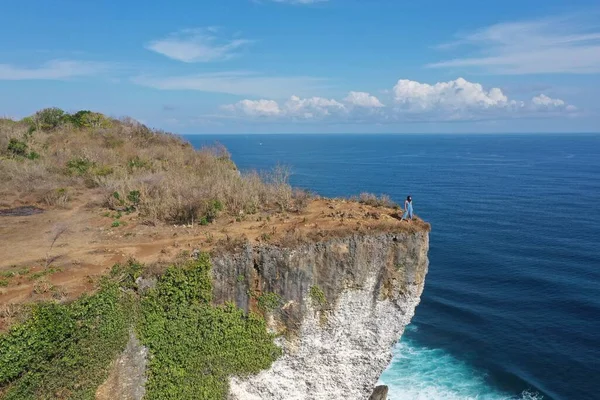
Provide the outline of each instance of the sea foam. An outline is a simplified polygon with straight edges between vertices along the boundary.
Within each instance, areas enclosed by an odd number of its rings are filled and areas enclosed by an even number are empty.
[[[393,361],[380,378],[380,383],[389,386],[389,400],[542,400],[544,396],[527,390],[519,395],[512,395],[498,390],[487,383],[484,374],[441,349],[434,349],[420,346],[410,339],[404,339],[396,345]]]

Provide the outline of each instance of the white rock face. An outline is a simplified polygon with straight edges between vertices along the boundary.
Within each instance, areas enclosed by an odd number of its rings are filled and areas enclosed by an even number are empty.
[[[380,375],[390,362],[393,346],[400,337],[413,316],[422,292],[427,265],[426,255],[428,246],[427,237],[402,243],[400,251],[411,255],[407,258],[397,257],[402,263],[393,266],[395,276],[389,277],[388,296],[382,296],[382,271],[390,271],[390,265],[376,265],[386,263],[388,253],[382,246],[380,254],[374,254],[366,264],[363,257],[361,270],[365,272],[361,277],[359,284],[342,291],[329,311],[319,311],[313,306],[308,292],[303,300],[306,308],[297,339],[289,341],[282,338],[280,344],[284,350],[284,355],[272,365],[271,369],[245,379],[231,378],[229,400],[265,400],[368,399]],[[374,250],[378,247],[370,245],[369,249]]]

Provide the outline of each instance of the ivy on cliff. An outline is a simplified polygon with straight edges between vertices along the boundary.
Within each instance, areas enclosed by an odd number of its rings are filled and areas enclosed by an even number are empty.
[[[46,399],[94,399],[96,388],[107,378],[110,365],[127,343],[132,313],[131,298],[123,293],[115,283],[104,279],[98,292],[90,296],[85,296],[70,304],[44,303],[32,306],[31,317],[24,322],[12,327],[10,331],[0,336],[0,398],[7,400]]]
[[[150,349],[149,379],[146,385],[146,399],[225,399],[228,391],[228,377],[232,375],[244,375],[256,373],[269,367],[280,354],[280,350],[273,342],[273,336],[267,332],[264,319],[252,313],[248,315],[234,305],[212,306],[212,287],[209,257],[203,254],[198,260],[191,262],[184,268],[170,267],[159,280],[156,287],[149,292],[142,301],[142,313],[138,329],[142,342]]]
[[[234,375],[241,376],[258,372],[269,367],[282,351],[273,342],[274,337],[267,332],[265,321],[261,316],[252,313],[248,315],[232,304],[221,306],[212,305],[211,263],[207,255],[202,255],[184,266],[172,266],[159,278],[156,287],[141,295],[135,294],[135,280],[142,272],[143,266],[134,262],[113,268],[110,277],[103,280],[97,292],[68,304],[42,303],[31,306],[30,317],[0,336],[0,400],[53,399],[94,399],[97,388],[108,376],[112,362],[125,348],[131,327],[136,326],[141,341],[150,349],[145,399],[225,399],[228,391],[228,377]]]

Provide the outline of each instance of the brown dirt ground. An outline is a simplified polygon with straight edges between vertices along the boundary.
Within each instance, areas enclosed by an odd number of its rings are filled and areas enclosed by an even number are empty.
[[[334,199],[314,199],[302,213],[256,214],[237,217],[222,216],[208,226],[171,225],[146,221],[136,213],[121,215],[122,226],[112,227],[115,212],[100,206],[102,198],[100,193],[89,191],[81,194],[71,202],[68,209],[46,209],[43,213],[29,216],[0,216],[0,306],[55,298],[63,301],[75,298],[93,289],[99,277],[108,272],[115,263],[125,262],[132,258],[147,264],[167,263],[196,249],[203,251],[215,251],[247,240],[291,246],[303,241],[324,240],[329,237],[343,235],[352,232],[386,231],[403,232],[429,229],[429,225],[419,219],[409,222],[400,222],[396,210],[365,205],[353,201]],[[50,249],[54,232],[61,226],[68,228]],[[34,274],[47,270],[47,264],[54,272],[33,280]],[[29,272],[23,275],[9,276],[10,271],[18,271],[28,267]],[[0,331],[4,325],[3,316],[0,311]],[[22,203],[11,202],[14,206]]]

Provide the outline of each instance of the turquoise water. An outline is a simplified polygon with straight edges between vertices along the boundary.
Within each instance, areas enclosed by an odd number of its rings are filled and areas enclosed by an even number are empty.
[[[327,196],[346,196],[362,192],[387,193],[400,204],[409,193],[413,196],[415,212],[432,224],[429,272],[421,303],[412,322],[396,348],[394,360],[380,380],[391,387],[390,399],[600,399],[600,181],[600,135],[253,135],[188,137],[194,145],[211,144],[218,140],[227,147],[240,168],[266,170],[280,163],[293,167],[292,183]]]

